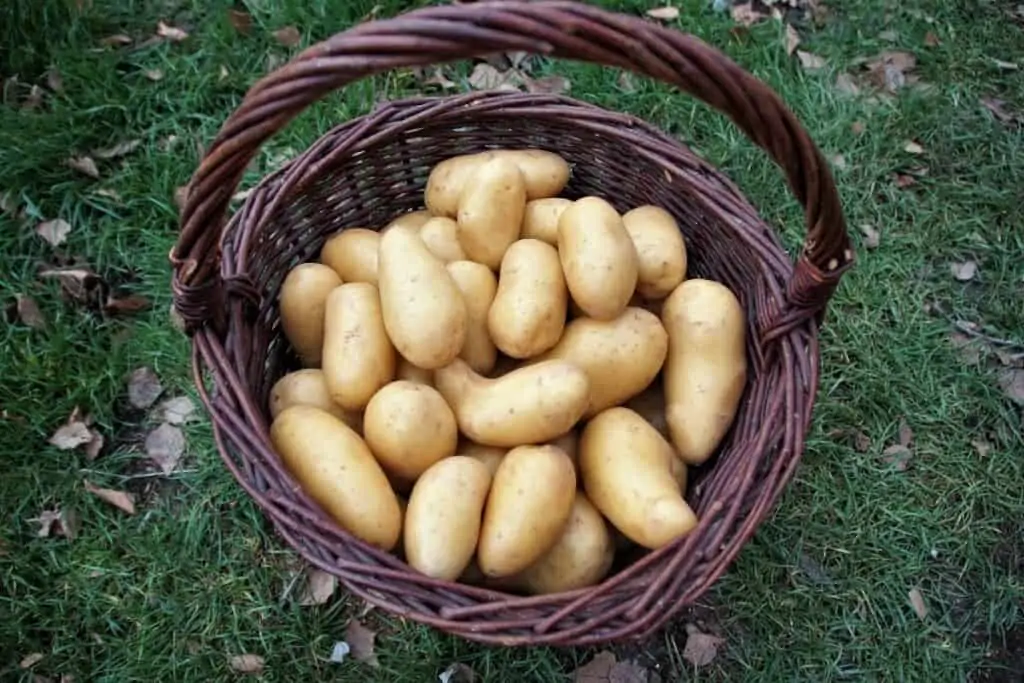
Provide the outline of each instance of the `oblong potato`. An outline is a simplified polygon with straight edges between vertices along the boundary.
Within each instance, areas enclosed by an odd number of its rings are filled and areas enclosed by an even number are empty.
[[[465,342],[459,356],[463,359],[478,373],[487,374],[494,368],[497,356],[497,350],[488,330],[488,313],[491,308],[498,286],[498,282],[492,270],[486,266],[471,261],[461,260],[448,263],[447,268],[455,283],[462,293],[467,308],[467,325]]]
[[[576,490],[576,479],[571,463],[565,453],[556,447],[546,446],[521,446],[508,451],[495,474],[485,508],[476,559],[483,573],[491,577],[512,575],[525,569],[551,549],[558,540],[570,515]]]
[[[364,282],[377,285],[377,270],[380,233],[374,230],[362,228],[348,228],[327,239],[321,250],[320,257],[321,263],[334,269],[344,282]]]
[[[428,209],[433,215],[454,218],[458,212],[459,200],[467,180],[473,173],[484,157],[479,154],[454,156],[435,165],[430,172],[425,189],[425,203]]]
[[[647,548],[656,549],[686,535],[698,524],[696,516],[684,500],[679,486],[671,471],[674,454],[671,445],[635,412],[621,407],[614,407],[600,413],[588,422],[580,439],[580,466],[584,488],[590,500],[612,524],[631,540]]]
[[[559,220],[558,235],[558,250],[569,291],[573,299],[589,317],[600,320],[610,320],[621,314],[633,295],[637,281],[639,264],[636,250],[619,214],[611,204],[599,197],[583,197],[564,210]]]
[[[305,366],[319,366],[322,352],[324,328],[324,311],[327,298],[331,291],[342,284],[342,280],[331,267],[313,262],[295,266],[287,275],[281,287],[279,298],[279,306],[282,331]]]
[[[612,406],[620,404],[643,391],[655,378],[664,364],[668,348],[668,335],[657,317],[642,308],[628,308],[613,320],[603,321],[585,317],[575,319],[567,325],[564,334],[556,346],[541,357],[545,360],[558,359],[569,361],[586,372],[590,383],[591,395],[586,415],[590,416]]]
[[[632,240],[638,256],[639,269],[636,289],[639,294],[648,299],[662,299],[672,292],[685,278],[687,266],[687,254],[682,234],[677,223],[671,214],[658,206],[646,205],[631,210],[622,216],[624,225]]]
[[[726,286],[710,280],[694,279],[683,282],[668,298],[663,306],[662,319],[669,336],[669,350],[664,372],[666,415],[672,441],[680,457],[688,464],[701,464],[711,456],[729,429],[737,412],[746,382],[747,365],[745,344],[746,328],[745,316],[739,301]]]
[[[458,232],[458,224],[450,218],[444,217],[432,217],[419,228],[419,235],[431,252],[438,258],[446,263],[454,261],[465,260],[467,257],[459,241]]]
[[[538,239],[557,247],[558,239],[558,224],[561,214],[574,202],[564,198],[551,197],[551,198],[534,199],[527,202],[525,209],[522,228],[520,238],[525,239]]]
[[[270,432],[271,440],[282,461],[306,493],[323,508],[325,512],[350,533],[368,543],[390,551],[396,544],[402,525],[402,517],[397,498],[384,473],[361,437],[338,419],[327,412],[311,406],[297,405],[285,409],[273,421]]]
[[[319,369],[301,369],[282,376],[271,388],[269,400],[269,407],[271,418],[276,418],[279,413],[292,405],[306,405],[319,408],[342,420],[345,424],[358,433],[362,431],[362,416],[360,412],[346,410],[334,401],[331,397],[323,371]]]
[[[541,443],[556,438],[570,430],[582,415],[589,401],[589,383],[586,373],[571,363],[557,360],[541,362],[515,370],[501,377],[490,379],[480,376],[459,358],[448,365],[435,371],[436,387],[454,411],[460,429],[469,439],[480,444],[505,447]]]
[[[454,414],[438,391],[424,384],[399,380],[385,386],[373,396],[366,407],[363,429],[367,444],[387,473],[404,480],[414,480],[436,462],[454,454],[458,441],[458,430]]]
[[[518,583],[527,591],[534,594],[548,594],[574,590],[599,583],[611,568],[615,550],[611,534],[603,517],[583,493],[577,492],[568,521],[560,537],[553,547],[539,559],[518,575]]]
[[[565,434],[549,442],[549,444],[560,448],[570,458],[579,482],[579,462],[578,453],[579,435],[575,428]]]
[[[397,227],[402,227],[417,231],[428,221],[434,216],[428,209],[425,209],[408,212],[397,217],[390,222],[380,231],[382,236],[385,232]]]
[[[559,155],[549,151],[537,149],[494,150],[495,157],[511,159],[519,168],[526,184],[526,196],[528,200],[556,197],[564,188],[568,182],[570,171],[569,164]]]
[[[469,259],[495,269],[499,267],[506,251],[519,237],[526,200],[525,183],[517,165],[512,161],[499,156],[478,166],[466,183],[459,201],[457,217],[459,242]]]
[[[420,368],[411,363],[406,359],[399,356],[395,376],[396,379],[420,383],[430,386],[434,386],[433,377],[433,371]]]
[[[465,441],[458,446],[457,450],[457,454],[471,457],[479,461],[487,467],[489,471],[493,476],[504,457],[507,453],[508,449],[499,447],[487,446],[469,441]]]
[[[384,324],[389,337],[400,354],[415,365],[428,370],[446,365],[459,355],[465,340],[467,323],[467,309],[462,295],[443,263],[433,255],[415,232],[407,228],[395,227],[381,237],[378,275]]]
[[[565,327],[568,293],[558,254],[555,248],[545,242],[534,239],[522,239],[511,245],[502,258],[497,290],[487,316],[487,328],[494,343],[505,355],[520,359],[536,356],[553,347],[559,340]]]
[[[395,351],[384,327],[380,299],[377,288],[372,283],[345,283],[332,291],[327,300],[324,314],[323,371],[332,399],[347,410],[362,410],[375,393],[394,378],[396,362]]]
[[[406,559],[410,566],[428,576],[445,580],[456,580],[466,569],[472,560],[479,538],[483,511],[493,475],[484,464],[470,457],[456,455],[435,463],[424,472],[413,487],[405,519],[404,544]]]

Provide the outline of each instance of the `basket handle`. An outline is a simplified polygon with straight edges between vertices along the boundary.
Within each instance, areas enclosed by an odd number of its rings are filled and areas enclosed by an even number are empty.
[[[428,7],[389,19],[363,23],[310,47],[254,85],[221,129],[190,181],[188,198],[181,215],[181,232],[173,252],[175,305],[191,331],[210,321],[222,321],[224,297],[232,291],[252,296],[252,289],[244,279],[221,277],[219,248],[230,199],[261,144],[319,98],[356,80],[385,70],[448,62],[501,51],[521,51],[618,67],[672,84],[726,114],[785,171],[792,192],[805,210],[807,237],[788,286],[786,302],[770,320],[760,321],[763,341],[778,338],[811,318],[818,318],[854,257],[834,180],[824,158],[800,123],[771,89],[716,50],[693,36],[638,18],[562,0],[503,0],[464,5]]]

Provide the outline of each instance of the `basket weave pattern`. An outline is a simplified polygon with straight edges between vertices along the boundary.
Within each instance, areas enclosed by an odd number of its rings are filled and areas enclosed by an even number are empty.
[[[818,381],[818,325],[826,303],[853,259],[834,182],[822,156],[795,118],[769,89],[719,53],[694,38],[642,20],[568,2],[512,1],[427,9],[356,27],[310,48],[255,85],[223,127],[191,181],[179,242],[173,251],[175,304],[192,334],[195,381],[213,422],[216,443],[227,467],[268,516],[281,536],[311,563],[338,576],[351,592],[389,611],[471,639],[500,644],[591,644],[647,635],[708,589],[729,565],[789,481],[800,458]],[[345,227],[382,225],[404,211],[420,208],[427,173],[441,159],[490,147],[537,147],[560,153],[574,168],[565,196],[600,195],[612,201],[620,211],[643,204],[661,205],[677,218],[688,244],[690,276],[718,279],[735,291],[749,316],[750,380],[732,431],[715,459],[695,473],[688,496],[702,523],[687,538],[641,556],[596,587],[550,596],[522,597],[424,577],[391,555],[360,542],[339,528],[296,486],[269,445],[266,399],[271,384],[295,364],[279,329],[276,295],[289,268],[315,258],[325,238]],[[807,218],[808,239],[794,266],[769,227],[729,179],[674,140],[638,119],[558,96],[492,92],[385,103],[366,116],[340,125],[259,184],[229,221],[227,204],[260,145],[312,102],[352,81],[388,69],[450,61],[497,51],[520,50],[620,67],[676,85],[724,112],[780,165]]]

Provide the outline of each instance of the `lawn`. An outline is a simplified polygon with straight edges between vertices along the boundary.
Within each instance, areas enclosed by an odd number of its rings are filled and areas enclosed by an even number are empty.
[[[369,16],[389,16],[417,3],[392,0],[248,0],[246,25],[224,0],[9,0],[0,11],[0,75],[5,79],[0,118],[0,297],[6,312],[0,361],[0,679],[15,681],[205,681],[237,678],[242,653],[264,658],[259,680],[434,681],[452,663],[466,664],[484,681],[567,681],[597,650],[488,649],[364,608],[338,591],[323,604],[301,605],[297,562],[221,464],[204,418],[187,421],[185,455],[165,473],[146,456],[146,438],[160,422],[149,382],[127,382],[135,368],[153,368],[165,399],[192,395],[188,341],[172,323],[168,255],[177,231],[176,189],[187,182],[200,153],[250,84],[289,54]],[[612,648],[667,681],[1023,681],[1024,659],[1024,8],[1010,0],[820,0],[817,21],[800,11],[789,15],[805,55],[788,55],[785,23],[770,19],[745,27],[707,0],[676,0],[681,16],[668,22],[719,47],[782,94],[833,164],[860,257],[833,300],[824,330],[822,387],[803,463],[790,489],[727,574],[681,621],[645,643]],[[732,176],[796,252],[802,218],[779,173],[727,120],[664,86],[587,65],[536,61],[533,77],[561,75],[578,98],[643,117],[685,141]],[[251,171],[251,182],[340,122],[368,111],[375,101],[439,88],[405,71],[383,76],[330,97],[269,142]],[[376,665],[350,657],[338,665],[328,658],[354,617],[376,632]],[[105,441],[93,460],[88,443],[66,451],[47,441],[76,408],[95,419],[83,439],[99,432]],[[682,657],[688,625],[723,639],[714,661],[698,668]],[[133,493],[135,512],[129,515],[85,486]],[[666,3],[607,0],[600,4],[637,14]],[[445,72],[458,88],[468,88],[469,65]],[[59,509],[65,524],[38,522]],[[160,20],[173,29],[153,40]],[[63,280],[46,272],[73,266]],[[876,59],[889,50],[888,70]]]

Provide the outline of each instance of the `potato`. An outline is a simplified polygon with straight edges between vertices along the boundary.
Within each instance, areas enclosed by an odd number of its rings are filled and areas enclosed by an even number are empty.
[[[465,360],[476,372],[487,375],[494,367],[497,356],[497,350],[488,330],[488,314],[497,291],[498,283],[493,272],[487,267],[478,263],[463,260],[447,263],[447,270],[460,290],[465,301],[467,312],[467,321],[466,338],[459,357]]]
[[[731,426],[745,388],[747,365],[745,343],[746,328],[744,312],[735,295],[724,285],[710,280],[694,279],[683,282],[667,299],[663,308],[662,320],[668,333],[669,350],[664,373],[666,404],[666,417],[673,445],[681,458],[688,464],[701,464],[711,456]]]
[[[666,210],[656,206],[647,205],[633,209],[622,216],[623,223],[631,238],[638,256],[639,268],[636,289],[645,298],[655,300],[665,298],[685,279],[687,264],[687,254],[682,234],[676,221]]]
[[[397,227],[402,227],[417,231],[428,221],[434,216],[429,210],[418,210],[403,214],[394,219],[385,226],[381,231],[382,236],[385,232]]]
[[[414,231],[397,226],[381,237],[378,277],[385,328],[395,347],[402,356],[418,367],[430,370],[446,365],[459,355],[465,340],[467,323],[467,308],[461,293],[443,263],[434,256]]]
[[[534,238],[515,241],[502,258],[497,290],[487,316],[487,326],[494,344],[508,356],[521,359],[536,356],[553,347],[561,337],[565,324],[568,294],[557,251],[550,245]]]
[[[296,266],[288,273],[281,287],[279,305],[282,331],[305,366],[320,366],[324,331],[324,312],[326,300],[331,291],[342,284],[342,280],[332,268],[321,264],[307,263]]]
[[[578,448],[579,436],[576,430],[574,429],[561,436],[549,442],[549,444],[557,447],[564,451],[572,463],[579,481],[579,467]]]
[[[420,368],[411,363],[407,360],[399,356],[395,375],[395,379],[408,381],[433,386],[433,371]]]
[[[382,387],[393,379],[396,365],[395,351],[384,328],[380,299],[377,288],[370,283],[347,283],[333,290],[327,300],[324,318],[323,371],[332,399],[347,410],[360,410],[365,408],[371,397]]]
[[[419,230],[419,235],[431,252],[438,258],[445,263],[467,259],[458,237],[458,224],[452,219],[445,217],[433,217],[421,226]]]
[[[467,181],[459,200],[457,217],[459,242],[468,258],[496,270],[501,263],[506,250],[519,237],[526,200],[526,192],[523,177],[515,163],[504,158],[496,158],[479,165]]]
[[[503,447],[541,443],[556,438],[570,430],[583,414],[589,400],[589,384],[586,373],[571,363],[556,360],[543,362],[524,367],[498,378],[488,379],[477,374],[460,358],[434,372],[436,387],[454,411],[460,429],[469,439],[480,444]]]
[[[311,406],[297,405],[285,409],[273,421],[270,432],[271,440],[283,463],[306,493],[324,509],[339,525],[358,538],[384,550],[391,550],[396,544],[402,525],[402,517],[397,498],[380,466],[362,439],[339,419],[324,411]]]
[[[580,466],[584,489],[592,503],[625,535],[633,541],[649,549],[656,549],[686,535],[697,525],[697,518],[684,499],[670,469],[674,455],[671,445],[651,426],[636,413],[626,408],[614,407],[599,413],[584,428],[580,442]]]
[[[493,476],[504,457],[508,453],[508,448],[502,448],[477,444],[470,441],[464,441],[457,449],[457,454],[474,458],[486,466],[491,474]]]
[[[587,318],[577,318],[567,325],[563,336],[555,347],[541,357],[546,360],[555,359],[569,361],[586,372],[590,383],[591,394],[586,416],[591,416],[609,407],[620,404],[644,390],[655,379],[665,360],[668,347],[668,335],[656,316],[640,308],[628,308],[614,320],[604,321]]]
[[[381,234],[377,231],[363,228],[348,228],[329,238],[321,249],[320,262],[330,267],[342,278],[343,282],[364,282],[377,285],[378,253]]]
[[[454,414],[437,390],[427,385],[399,380],[389,384],[376,393],[368,403],[364,416],[364,434],[371,451],[389,474],[405,480],[414,480],[435,462],[454,454],[458,441],[458,431]]]
[[[306,405],[319,408],[342,420],[345,424],[358,433],[362,432],[362,416],[359,412],[345,410],[331,398],[323,372],[319,369],[302,369],[284,375],[272,387],[269,400],[270,416],[274,418],[285,409],[294,405]]]
[[[584,197],[565,209],[559,220],[558,235],[558,250],[569,291],[573,299],[589,317],[600,320],[612,320],[622,313],[633,295],[637,283],[639,263],[636,251],[620,216],[611,204],[597,197]]]
[[[525,208],[521,233],[521,239],[539,239],[553,246],[557,246],[558,240],[558,225],[560,217],[566,208],[572,204],[572,200],[561,198],[544,198],[528,201]]]
[[[548,594],[574,590],[599,583],[611,567],[614,557],[614,546],[610,532],[604,519],[584,494],[577,492],[568,521],[560,537],[553,547],[538,560],[518,575],[518,581],[526,591],[535,594]]]
[[[482,159],[482,155],[473,154],[456,156],[441,162],[434,166],[429,175],[425,190],[425,203],[428,209],[433,215],[454,218],[458,214],[459,200],[468,178],[472,175]]]
[[[570,516],[576,491],[575,474],[567,455],[557,447],[546,446],[520,446],[508,452],[495,474],[485,508],[477,553],[478,563],[484,574],[491,577],[510,576],[527,568],[552,548],[559,539]]]
[[[405,520],[404,543],[406,559],[411,567],[430,577],[446,580],[455,580],[467,569],[474,555],[480,533],[482,515],[491,482],[491,473],[483,463],[468,456],[453,456],[434,464],[425,471],[413,487]]]

